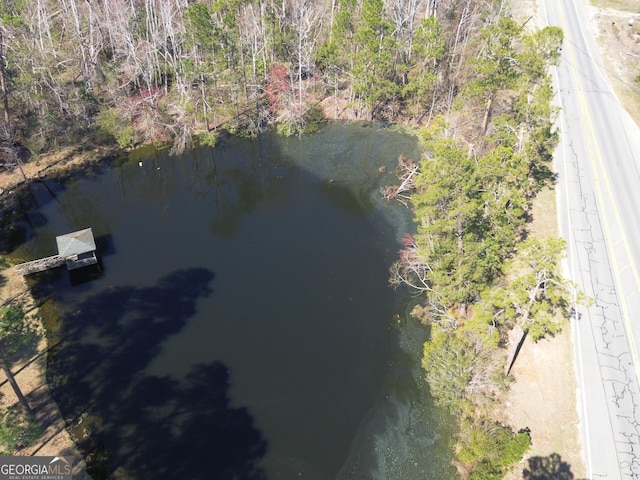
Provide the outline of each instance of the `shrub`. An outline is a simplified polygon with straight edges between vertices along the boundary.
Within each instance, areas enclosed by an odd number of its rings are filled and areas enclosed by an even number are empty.
[[[459,460],[473,468],[472,472],[469,478],[475,480],[488,480],[501,478],[510,466],[520,461],[531,445],[530,431],[524,429],[515,434],[510,427],[486,420],[479,420],[469,425],[469,431],[461,434],[462,439],[461,446],[458,456]]]

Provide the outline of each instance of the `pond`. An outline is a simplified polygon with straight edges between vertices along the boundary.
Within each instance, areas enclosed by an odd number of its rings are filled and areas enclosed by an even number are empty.
[[[55,398],[89,464],[93,478],[162,479],[446,479],[456,476],[450,464],[452,419],[432,405],[418,365],[426,332],[405,315],[409,299],[388,287],[388,269],[396,256],[401,235],[412,228],[410,214],[403,206],[382,201],[379,188],[394,181],[393,169],[400,154],[415,158],[419,155],[416,139],[407,134],[366,124],[331,124],[314,134],[289,139],[267,133],[255,139],[226,138],[216,148],[196,148],[177,158],[155,150],[138,151],[116,162],[60,181],[31,186],[28,235],[16,254],[28,259],[55,253],[55,235],[92,227],[101,257],[100,270],[69,272],[63,269],[33,276],[33,290],[47,301],[45,312],[51,350],[48,361],[48,378]]]

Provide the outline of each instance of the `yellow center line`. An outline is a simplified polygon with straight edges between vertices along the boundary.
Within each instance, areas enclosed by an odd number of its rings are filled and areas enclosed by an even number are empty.
[[[601,179],[605,186],[610,205],[613,211],[615,221],[620,231],[621,239],[629,264],[624,267],[632,270],[636,288],[634,294],[640,290],[640,276],[630,249],[629,242],[624,231],[622,219],[619,212],[608,175],[605,168],[601,151],[595,133],[577,70],[575,55],[572,43],[567,41],[567,49],[576,85],[589,154],[595,180],[595,188],[603,219],[603,226],[612,261],[611,265],[617,287],[619,301],[636,375],[640,374],[640,364],[631,327],[629,311],[622,287],[622,282],[615,252],[615,246],[619,241],[614,242],[609,225],[609,221],[605,201],[604,194],[602,190]],[[567,32],[564,8],[560,4],[560,14],[563,30]]]

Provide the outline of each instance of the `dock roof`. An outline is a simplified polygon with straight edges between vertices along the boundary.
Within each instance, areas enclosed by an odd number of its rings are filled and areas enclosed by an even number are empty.
[[[96,247],[94,237],[91,228],[81,230],[62,235],[56,237],[56,241],[58,248],[59,255],[64,258],[89,252],[95,251]]]

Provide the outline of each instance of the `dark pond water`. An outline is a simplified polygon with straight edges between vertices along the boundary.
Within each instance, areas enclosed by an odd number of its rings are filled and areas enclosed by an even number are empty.
[[[31,258],[55,253],[55,235],[92,226],[100,251],[103,271],[72,275],[64,269],[37,276],[33,289],[50,300],[45,308],[52,347],[47,374],[58,403],[83,449],[95,478],[160,479],[446,479],[454,475],[449,464],[450,420],[432,406],[420,379],[419,358],[426,332],[404,317],[404,301],[387,285],[388,267],[395,257],[401,233],[410,229],[410,219],[403,207],[386,204],[380,198],[380,186],[393,181],[391,173],[399,154],[415,157],[418,153],[414,137],[366,125],[330,125],[315,135],[287,139],[268,134],[256,139],[226,139],[216,149],[198,148],[176,159],[163,152],[139,152],[116,164],[46,187],[33,185],[31,200],[39,206],[28,215],[32,235],[16,253]]]

